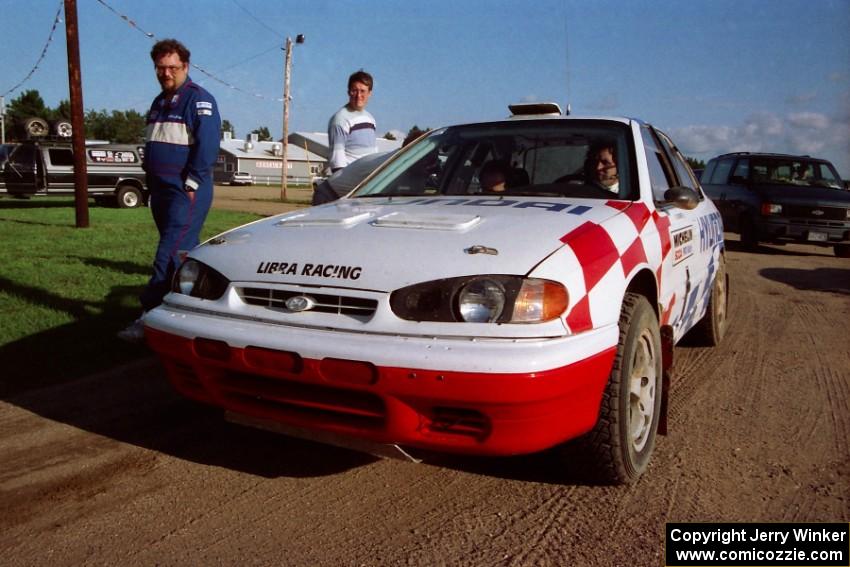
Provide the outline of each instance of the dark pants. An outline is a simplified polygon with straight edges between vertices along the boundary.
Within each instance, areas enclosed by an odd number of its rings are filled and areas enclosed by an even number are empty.
[[[170,290],[172,277],[182,261],[178,252],[190,250],[199,244],[200,233],[212,201],[212,183],[207,186],[202,186],[192,195],[179,188],[171,187],[151,187],[150,200],[150,207],[160,236],[153,264],[153,275],[139,298],[143,308],[146,312],[161,304],[163,298]]]

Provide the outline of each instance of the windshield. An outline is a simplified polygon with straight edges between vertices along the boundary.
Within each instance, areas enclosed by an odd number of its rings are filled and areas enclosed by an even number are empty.
[[[807,187],[815,187],[844,188],[840,179],[829,163],[790,158],[788,159],[776,159],[762,160],[754,159],[750,165],[753,184],[780,184]]]
[[[633,153],[628,127],[621,123],[596,120],[530,120],[454,127],[435,131],[404,150],[381,171],[357,190],[352,197],[396,196],[470,195],[474,194],[546,196],[605,199],[627,199],[636,194]]]

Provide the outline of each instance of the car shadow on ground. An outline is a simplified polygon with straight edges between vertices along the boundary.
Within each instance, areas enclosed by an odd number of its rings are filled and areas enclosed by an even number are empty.
[[[812,246],[810,251],[805,252],[791,249],[779,244],[759,244],[754,247],[749,247],[736,240],[725,240],[725,246],[729,251],[753,254],[805,257],[816,256],[835,256],[830,248]]]
[[[789,285],[799,290],[820,291],[850,295],[850,269],[830,268],[803,269],[783,268],[765,268],[758,273],[762,276],[771,280]]]

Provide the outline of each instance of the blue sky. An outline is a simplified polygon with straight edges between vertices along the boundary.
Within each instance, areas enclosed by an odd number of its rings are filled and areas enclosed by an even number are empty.
[[[161,38],[177,37],[192,50],[192,61],[234,88],[193,70],[190,75],[216,95],[223,116],[235,126],[237,137],[264,125],[278,138],[282,130],[283,44],[285,37],[304,33],[307,41],[293,50],[291,130],[324,131],[330,115],[346,101],[346,78],[361,67],[375,76],[375,90],[369,106],[381,133],[505,117],[508,103],[525,100],[553,100],[581,115],[624,115],[642,118],[668,132],[687,155],[704,159],[729,151],[770,151],[813,154],[833,160],[844,178],[850,178],[850,0],[696,0],[684,1],[534,0],[430,0],[423,2],[392,0],[77,0],[85,109],[145,110],[158,89],[148,52],[153,42],[140,29]],[[0,37],[4,37],[0,69],[0,90],[8,102],[26,89],[37,89],[50,107],[68,96],[64,17],[38,69],[22,88],[6,93],[30,72],[45,44],[61,0],[0,0]],[[115,12],[135,22],[134,28]]]

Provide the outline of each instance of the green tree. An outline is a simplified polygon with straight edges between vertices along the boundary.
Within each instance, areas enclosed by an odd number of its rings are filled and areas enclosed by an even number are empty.
[[[139,143],[143,141],[146,121],[145,116],[134,110],[120,111],[114,110],[110,113],[105,109],[100,111],[90,110],[85,114],[85,121],[86,135],[90,138],[107,140],[116,143]]]
[[[45,120],[51,119],[51,114],[50,110],[45,104],[38,90],[31,89],[24,92],[19,96],[7,104],[7,119],[11,122],[20,122],[31,117],[39,117]]]
[[[418,127],[418,125],[414,125],[408,132],[404,140],[402,145],[405,146],[416,139],[423,134],[429,132],[432,128],[427,128],[423,130]]]
[[[686,155],[685,159],[692,169],[705,169],[705,162],[702,160],[698,160],[694,158],[688,157]]]
[[[49,109],[51,119],[56,120],[60,119],[69,120],[71,119],[71,110],[70,101],[67,99],[63,99],[55,109]]]
[[[269,127],[262,126],[253,130],[252,133],[258,134],[258,141],[272,141],[273,139],[268,128]]]
[[[231,137],[235,139],[235,130],[233,126],[227,119],[223,119],[221,125],[221,132],[231,132]]]

